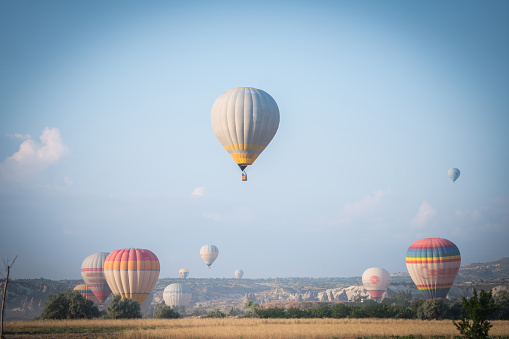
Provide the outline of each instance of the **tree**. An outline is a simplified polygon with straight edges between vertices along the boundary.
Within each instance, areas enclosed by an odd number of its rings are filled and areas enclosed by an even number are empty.
[[[321,305],[310,310],[311,316],[311,317],[316,318],[330,318],[332,314],[331,308],[329,306],[325,305]]]
[[[463,307],[468,314],[467,318],[464,315],[460,321],[452,321],[461,334],[467,338],[488,338],[488,333],[492,325],[488,320],[488,316],[494,312],[497,308],[495,304],[495,301],[492,297],[492,291],[486,293],[483,289],[478,296],[476,289],[474,289],[473,296],[467,300],[464,296],[462,299]]]
[[[93,301],[88,300],[77,291],[66,290],[65,292],[62,292],[55,295],[50,295],[46,302],[42,313],[40,317],[42,319],[90,319],[100,317],[100,312],[97,306],[94,306]]]
[[[178,312],[173,310],[170,306],[167,306],[163,301],[156,309],[153,317],[159,319],[176,319],[181,317],[181,316]]]
[[[6,277],[4,281],[4,286],[2,296],[2,304],[0,314],[0,338],[4,338],[3,332],[4,312],[5,303],[7,292],[7,287],[9,279],[10,270],[14,263],[17,258],[17,254],[16,257],[9,264],[9,260],[10,259],[4,260],[4,265],[6,272]]]
[[[203,317],[206,318],[223,318],[227,315],[219,310],[220,309],[214,308],[214,309],[207,313],[208,314]]]
[[[258,307],[258,304],[250,300],[245,303],[244,308],[248,310],[246,312],[243,316],[243,317],[248,318],[257,318],[258,316],[256,311]]]
[[[142,318],[141,308],[139,303],[135,300],[130,298],[123,298],[117,294],[112,299],[108,308],[108,313],[107,317],[113,319],[125,319]]]
[[[440,320],[446,318],[449,310],[447,305],[443,299],[433,299],[431,300],[426,300],[418,307],[417,312],[417,318],[424,320]]]
[[[491,319],[502,320],[509,320],[509,291],[505,290],[503,290],[498,292],[497,296],[495,299],[495,304],[497,308],[497,309],[492,315]]]

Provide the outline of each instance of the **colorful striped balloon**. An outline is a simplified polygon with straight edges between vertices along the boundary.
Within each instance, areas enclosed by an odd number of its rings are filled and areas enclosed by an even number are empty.
[[[415,241],[408,250],[406,256],[406,263],[408,271],[417,287],[422,293],[426,299],[443,298],[447,296],[449,290],[453,284],[459,270],[461,263],[461,258],[460,251],[454,243],[446,239],[438,238],[428,238]]]
[[[175,283],[167,286],[164,290],[163,295],[163,299],[167,306],[175,306],[177,307],[182,306],[186,306],[190,303],[192,296],[191,289],[187,285],[179,283]]]
[[[112,292],[106,281],[104,274],[104,264],[105,260],[109,253],[105,252],[98,252],[88,256],[83,262],[81,268],[81,274],[86,284],[102,305]]]
[[[186,279],[187,278],[189,274],[189,270],[187,269],[180,269],[179,271],[179,275],[180,275],[182,279]]]
[[[218,256],[219,252],[217,247],[213,245],[204,245],[200,250],[200,255],[209,268],[216,259]]]
[[[378,301],[386,291],[390,283],[391,279],[390,275],[388,271],[382,268],[378,267],[373,267],[368,269],[363,273],[362,278],[362,282],[364,287],[368,292],[372,298]]]
[[[104,269],[106,280],[111,289],[114,294],[118,294],[125,298],[130,298],[138,301],[140,305],[144,302],[152,290],[156,283],[160,272],[160,264],[156,255],[148,249],[137,249],[131,248],[129,249],[121,249],[111,252],[105,260]]]
[[[89,285],[84,284],[80,284],[75,287],[74,288],[75,291],[77,291],[84,297],[88,300],[90,300],[94,302],[95,303],[99,303],[99,302],[98,298],[94,295],[88,286]]]

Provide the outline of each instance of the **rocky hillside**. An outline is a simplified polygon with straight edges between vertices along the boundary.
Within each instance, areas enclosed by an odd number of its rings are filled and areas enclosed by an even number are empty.
[[[327,302],[345,302],[368,298],[368,294],[362,286],[360,276],[349,278],[287,278],[265,279],[188,279],[184,282],[191,288],[193,295],[191,303],[186,309],[186,314],[202,314],[213,308],[218,308],[224,311],[243,308],[245,303],[250,300],[262,305],[291,302],[312,304]],[[6,315],[6,320],[25,319],[32,319],[40,315],[48,296],[70,289],[83,282],[79,280],[54,281],[41,279],[31,280],[14,280],[9,283],[9,289],[7,298]],[[488,290],[493,289],[495,293],[500,290],[509,288],[509,257],[494,262],[479,264],[471,264],[462,266],[457,280],[448,296],[452,298],[459,298],[471,295],[474,288]],[[384,296],[389,297],[403,290],[410,291],[417,297],[421,295],[412,282],[407,273],[392,274],[392,283]],[[142,307],[143,311],[148,312],[162,302],[163,288],[172,283],[185,281],[178,279],[160,279],[154,288],[152,293]]]

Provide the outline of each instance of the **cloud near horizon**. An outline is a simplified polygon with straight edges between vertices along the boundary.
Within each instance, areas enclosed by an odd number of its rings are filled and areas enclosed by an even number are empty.
[[[63,143],[59,129],[46,127],[42,132],[39,142],[35,140],[29,135],[15,134],[16,139],[24,140],[21,144],[18,151],[11,156],[7,157],[0,165],[0,175],[10,180],[22,180],[28,176],[33,175],[43,170],[56,163],[69,152],[68,147]]]
[[[424,227],[427,223],[437,215],[437,212],[435,208],[430,204],[427,201],[423,201],[420,206],[417,215],[410,221],[410,225],[415,228],[420,228]]]
[[[205,186],[199,186],[201,187],[196,187],[191,194],[193,196],[205,196],[207,194],[207,190]]]

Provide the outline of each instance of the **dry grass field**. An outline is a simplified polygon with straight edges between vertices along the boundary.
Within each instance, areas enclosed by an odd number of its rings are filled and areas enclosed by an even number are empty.
[[[452,338],[459,335],[451,320],[439,321],[367,319],[237,319],[232,318],[216,319],[185,318],[173,320],[146,319],[130,320],[98,320],[24,321],[6,322],[7,338],[360,338],[365,337],[372,338],[406,336],[412,335],[418,338]],[[493,326],[489,335],[496,336],[509,337],[509,321],[493,321]]]

